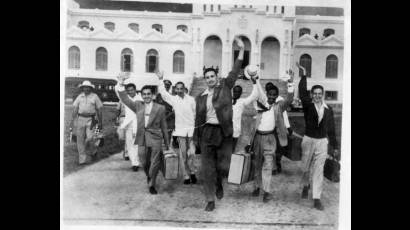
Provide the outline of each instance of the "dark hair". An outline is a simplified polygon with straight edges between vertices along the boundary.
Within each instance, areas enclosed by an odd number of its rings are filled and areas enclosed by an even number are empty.
[[[273,88],[276,87],[272,82],[269,82],[265,84],[265,90],[268,91]]]
[[[178,84],[182,84],[183,88],[185,88],[185,84],[181,81],[180,81],[176,83],[175,86],[175,88]]]
[[[323,94],[324,90],[323,86],[319,85],[314,85],[313,87],[312,85],[311,93],[313,93],[315,89],[321,89],[321,90]]]
[[[130,83],[126,85],[125,88],[134,87],[132,88],[136,89],[136,85],[132,83]]]
[[[152,87],[148,86],[149,85],[144,85],[141,90],[141,94],[144,90],[149,89],[152,94],[153,94],[153,90]]]
[[[170,85],[172,85],[172,82],[169,80],[163,80],[164,84],[165,82],[169,82]]]
[[[208,68],[204,68],[203,75],[204,77],[206,73],[212,71],[216,74],[214,75],[217,75],[219,70],[218,68],[216,69],[215,69],[212,67]]]
[[[236,87],[235,85],[233,89],[238,88],[239,88],[242,93],[243,88],[242,90],[242,87],[240,85],[236,85]]]

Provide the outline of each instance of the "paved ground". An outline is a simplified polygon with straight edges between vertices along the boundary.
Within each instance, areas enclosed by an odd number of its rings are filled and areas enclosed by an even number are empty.
[[[201,185],[183,185],[181,181],[165,181],[161,174],[158,179],[159,184],[158,195],[153,196],[148,193],[144,171],[135,172],[131,171],[129,161],[124,161],[121,154],[116,154],[64,177],[63,212],[64,223],[68,225],[87,224],[157,226],[203,228],[280,229],[337,229],[339,190],[339,185],[325,180],[322,200],[325,207],[325,211],[318,211],[312,208],[312,200],[300,200],[299,177],[300,173],[299,162],[293,162],[283,157],[283,173],[274,178],[275,199],[266,204],[262,203],[262,197],[257,198],[249,196],[253,186],[252,182],[239,186],[229,185],[224,182],[225,195],[222,200],[216,202],[216,209],[210,213],[204,211],[205,203]]]

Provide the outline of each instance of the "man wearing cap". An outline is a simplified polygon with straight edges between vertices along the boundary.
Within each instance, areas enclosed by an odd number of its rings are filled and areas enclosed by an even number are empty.
[[[278,94],[277,89],[270,89],[266,94],[259,90],[260,100],[257,104],[259,108],[256,120],[256,129],[251,146],[255,154],[255,170],[256,178],[255,189],[252,193],[253,196],[258,196],[263,189],[263,202],[267,202],[273,198],[272,192],[273,192],[271,183],[272,181],[272,171],[275,166],[274,162],[275,160],[275,152],[278,145],[286,146],[288,141],[287,136],[287,130],[284,124],[283,117],[283,111],[286,111],[293,99],[293,83],[288,83],[288,93],[286,99],[282,101],[276,101],[277,95]]]
[[[253,84],[253,88],[252,92],[248,97],[244,98],[240,98],[242,94],[242,86],[236,85],[233,89],[233,99],[232,103],[233,107],[233,147],[232,151],[234,151],[237,145],[238,139],[241,134],[241,124],[243,111],[245,107],[253,102],[257,99],[258,95],[258,91],[256,82],[259,78],[259,70],[257,66],[253,65],[249,65],[245,68],[244,73],[246,78],[251,79]]]
[[[207,203],[205,211],[213,211],[215,207],[215,194],[218,199],[222,199],[223,195],[222,179],[223,173],[227,173],[228,169],[224,168],[224,161],[229,161],[232,151],[232,144],[233,124],[232,119],[233,115],[232,106],[232,95],[231,90],[235,84],[243,61],[244,51],[244,43],[240,38],[235,37],[236,43],[240,50],[237,59],[234,64],[233,68],[226,78],[222,78],[218,77],[216,69],[210,68],[204,69],[204,77],[207,84],[208,88],[199,95],[196,99],[196,112],[194,136],[194,142],[196,146],[200,145],[202,162],[201,173],[204,180],[204,192],[206,197]]]
[[[95,86],[90,83],[91,82],[86,80],[79,86],[82,92],[75,100],[73,104],[74,108],[70,125],[71,130],[74,125],[74,119],[78,118],[77,119],[76,131],[77,139],[77,145],[79,156],[79,164],[84,164],[90,162],[89,156],[95,156],[97,150],[95,146],[88,143],[92,140],[93,132],[93,128],[97,126],[101,131],[102,127],[102,110],[103,105],[97,94],[93,93],[92,90]],[[96,115],[98,118],[98,124],[95,118]]]

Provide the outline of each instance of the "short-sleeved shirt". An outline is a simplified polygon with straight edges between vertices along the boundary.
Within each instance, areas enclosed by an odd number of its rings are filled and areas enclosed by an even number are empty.
[[[88,95],[87,96],[83,93],[81,93],[75,100],[73,104],[76,108],[78,105],[78,113],[82,114],[83,113],[96,113],[96,109],[100,109],[104,106],[103,105],[97,94],[93,93],[91,93]]]

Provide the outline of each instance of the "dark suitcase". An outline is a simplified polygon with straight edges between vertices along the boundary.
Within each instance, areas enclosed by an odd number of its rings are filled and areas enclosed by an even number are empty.
[[[338,183],[340,180],[340,163],[332,157],[326,159],[324,167],[324,176],[329,180],[333,182]]]
[[[178,178],[179,165],[179,161],[178,156],[176,153],[172,153],[168,154],[165,154],[164,159],[165,175],[165,179],[170,180],[174,180]]]

